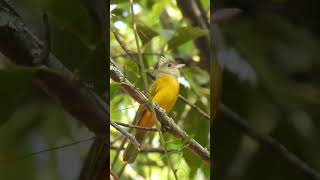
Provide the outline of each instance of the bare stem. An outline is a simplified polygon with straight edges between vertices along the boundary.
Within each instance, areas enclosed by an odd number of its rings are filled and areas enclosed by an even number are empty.
[[[149,86],[148,83],[144,64],[143,62],[141,49],[139,43],[138,35],[136,26],[135,19],[133,4],[133,0],[130,0],[131,4],[131,14],[133,27],[134,37],[135,35],[135,40],[138,52],[138,57],[142,70],[141,75],[142,73],[144,83],[144,87],[147,93],[148,101],[149,99],[149,105],[150,103],[152,108],[151,108],[153,116],[156,120],[156,126],[158,130],[160,138],[160,141],[164,149],[166,157],[167,157],[168,163],[173,173],[176,180],[178,180],[178,177],[171,161],[168,153],[166,148],[165,141],[163,135],[161,131],[161,126],[158,120],[157,121],[157,116],[155,112],[151,98],[151,97],[148,91],[147,91]]]

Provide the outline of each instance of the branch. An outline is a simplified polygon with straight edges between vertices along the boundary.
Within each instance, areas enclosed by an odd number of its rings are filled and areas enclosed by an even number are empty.
[[[195,105],[190,102],[184,97],[180,94],[179,93],[179,98],[187,104],[192,108],[196,109],[199,113],[203,115],[206,119],[210,121],[210,116],[199,107]]]
[[[85,126],[97,135],[107,133],[107,117],[109,117],[109,106],[97,95],[80,82],[76,82],[72,73],[52,54],[50,54],[47,60],[47,64],[42,65],[51,71],[51,72],[44,70],[37,71],[34,78],[35,84],[43,90],[57,102],[76,119],[83,123]],[[43,51],[45,48],[40,40],[32,33],[28,29],[20,17],[6,1],[0,0],[0,51],[14,63],[18,65],[33,67],[38,67],[41,62]]]
[[[155,128],[151,128],[140,126],[127,124],[119,122],[113,121],[111,121],[117,124],[118,125],[130,128],[131,128],[147,131],[159,131]],[[164,131],[163,129],[162,131]]]
[[[209,22],[205,15],[205,13],[201,4],[198,0],[176,0],[177,4],[183,15],[186,20],[193,26],[199,27],[203,29],[209,29]],[[200,53],[200,63],[201,67],[209,71],[210,59],[210,42],[208,34],[207,36],[203,36],[198,38],[194,41],[196,46]]]
[[[140,145],[139,143],[134,136],[129,133],[121,128],[118,124],[112,121],[110,121],[111,126],[112,126],[118,131],[123,134],[126,138],[128,138],[137,149],[140,150]]]
[[[120,83],[122,88],[125,92],[139,103],[142,104],[148,104],[148,98],[141,92],[137,89],[127,80],[123,74],[115,65],[112,60],[111,58],[110,60],[110,76],[115,82],[119,82]],[[163,126],[168,127],[168,132],[175,136],[175,137],[183,139],[190,137],[187,133],[180,128],[173,120],[173,119],[167,116],[163,109],[158,106],[159,105],[154,104],[155,111],[157,115],[158,119],[162,125]],[[208,164],[210,163],[210,155],[207,149],[201,146],[198,142],[193,139],[191,139],[187,147],[195,154]],[[150,109],[153,107],[149,107]]]
[[[35,85],[40,88],[64,108],[64,110],[71,114],[74,118],[78,120],[99,137],[105,137],[105,139],[96,139],[89,152],[89,156],[94,158],[87,158],[84,169],[88,168],[88,171],[82,171],[80,179],[94,179],[106,176],[107,164],[109,161],[109,157],[108,146],[106,142],[108,138],[108,128],[107,124],[109,115],[109,106],[96,94],[80,81],[75,81],[74,76],[53,54],[45,52],[51,47],[44,47],[50,44],[45,44],[38,39],[26,26],[22,19],[10,4],[4,0],[0,0],[0,51],[15,64],[18,65],[30,67],[37,67],[42,64],[43,68],[36,71],[34,78]],[[48,58],[43,62],[43,57]]]
[[[114,178],[111,180],[118,180],[119,178],[110,168],[110,175]]]
[[[122,56],[129,56],[131,61],[133,61],[140,67],[139,61],[138,63],[136,59],[135,59],[138,54],[139,53],[132,53],[126,48],[125,44],[121,39],[118,34],[118,33],[115,29],[111,27],[111,29],[113,33],[116,38],[117,42],[119,43],[121,47],[125,52],[127,54],[119,55]],[[201,114],[208,120],[210,121],[210,117],[207,113],[197,106],[188,101],[188,99],[183,96],[180,94],[179,93],[179,98],[191,107],[198,111]],[[159,53],[143,53],[140,55],[153,55],[160,56],[164,54]],[[151,73],[147,72],[148,77],[154,80],[155,78]],[[112,58],[116,58],[120,56],[115,56]]]
[[[279,143],[278,141],[267,135],[263,135],[255,130],[248,126],[245,119],[241,118],[241,117],[226,106],[222,104],[219,107],[219,112],[220,112],[226,117],[227,117],[228,122],[239,129],[245,133],[250,137],[255,140],[262,145],[269,149],[283,158],[290,164],[295,168],[303,173],[309,178],[315,180],[320,180],[320,174],[300,159],[293,153],[289,151],[286,147]]]
[[[130,0],[131,8],[131,15],[132,19],[133,31],[135,38],[136,45],[138,52],[138,58],[140,63],[141,69],[141,74],[143,78],[144,86],[145,90],[147,91],[149,87],[146,73],[145,72],[145,68],[143,60],[141,53],[142,53],[141,48],[139,43],[138,34],[134,12],[133,0]],[[148,101],[151,105],[152,109],[151,107],[152,116],[155,117],[156,121],[156,123],[155,124],[158,131],[159,132],[160,142],[163,147],[165,152],[165,156],[167,157],[168,164],[176,180],[178,180],[178,177],[175,169],[174,168],[173,164],[168,154],[165,141],[163,135],[161,131],[161,126],[157,119],[157,116],[155,112],[150,93],[147,92],[147,97],[149,101]]]
[[[119,36],[117,31],[111,26],[110,25],[110,30],[111,30],[115,38],[121,47],[129,57],[137,63],[137,61],[135,57],[133,55],[126,47],[124,42],[122,42],[121,38]]]
[[[297,157],[294,153],[291,152],[284,146],[279,142],[270,136],[262,134],[252,128],[246,123],[248,121],[241,117],[236,113],[223,104],[220,104],[218,108],[219,113],[223,114],[223,116],[227,117],[227,122],[239,129],[263,146],[269,149],[273,152],[277,154],[298,170],[302,172],[308,177],[316,180],[320,180],[320,174],[303,161]],[[224,9],[213,12],[211,19],[211,33],[212,31],[211,38],[215,41],[211,41],[213,49],[216,54],[214,54],[216,57],[217,51],[225,47],[223,36],[220,30],[217,25],[218,23],[228,21],[243,11],[241,9],[233,8]]]
[[[164,149],[162,148],[156,148],[148,147],[144,147],[140,149],[140,153],[165,153]],[[119,150],[121,151],[125,149],[124,147],[120,148],[122,147],[111,146],[110,149],[113,150]],[[180,150],[170,149],[166,150],[169,152],[167,153],[180,152]]]

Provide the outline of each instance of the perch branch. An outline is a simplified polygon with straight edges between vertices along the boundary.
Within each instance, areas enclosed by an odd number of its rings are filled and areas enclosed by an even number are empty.
[[[222,104],[219,107],[219,112],[220,112],[227,118],[229,123],[236,127],[245,133],[250,137],[255,140],[262,145],[269,149],[273,152],[277,154],[284,159],[295,168],[303,173],[309,178],[307,179],[320,180],[320,174],[303,161],[297,157],[294,153],[290,152],[287,148],[278,142],[278,141],[267,135],[263,135],[254,129],[247,125],[246,120],[245,120],[226,106]]]
[[[60,104],[63,108],[97,135],[107,133],[107,117],[109,117],[109,107],[101,98],[85,86],[75,82],[74,76],[51,52],[46,63],[48,64],[41,65],[56,73],[50,73],[44,69],[36,72],[34,79],[34,83]],[[18,65],[30,67],[36,67],[44,62],[40,62],[42,58],[44,47],[43,43],[27,28],[23,21],[13,8],[9,5],[7,1],[0,0],[0,51],[14,63]]]
[[[145,68],[141,52],[142,54],[141,48],[139,42],[137,29],[135,15],[134,16],[134,11],[133,0],[130,0],[131,6],[131,13],[133,29],[134,34],[135,38],[136,45],[138,52],[138,57],[142,72],[141,70],[141,72],[142,78],[143,76],[144,87],[146,91],[148,90],[149,87],[146,73],[145,72]],[[147,91],[147,96],[149,101],[148,102],[151,106],[152,116],[154,116],[156,120],[156,122],[155,124],[158,131],[159,132],[160,142],[163,147],[165,152],[165,156],[167,157],[168,164],[176,180],[178,180],[178,177],[175,169],[174,168],[173,164],[168,154],[165,141],[163,135],[161,131],[161,126],[157,118],[152,101],[150,94]]]
[[[116,82],[122,83],[121,84],[121,86],[124,91],[139,103],[142,104],[147,104],[148,100],[146,96],[132,85],[125,77],[121,71],[116,67],[111,58],[110,60],[110,77]],[[189,137],[189,135],[178,126],[173,120],[173,119],[167,116],[163,109],[158,106],[159,105],[154,104],[155,109],[158,119],[162,125],[163,126],[168,127],[168,132],[175,136],[175,137],[184,139]],[[189,142],[188,147],[190,150],[208,164],[210,163],[210,155],[207,149],[201,146],[198,142],[193,139],[192,138]]]
[[[138,55],[138,53],[132,53],[126,48],[125,44],[121,39],[118,34],[118,33],[115,29],[111,27],[111,29],[113,33],[116,38],[117,41],[125,52],[126,54],[120,56],[129,56],[133,62],[134,61],[137,65],[140,65],[135,58],[137,57],[134,57]],[[208,120],[210,120],[210,116],[207,113],[197,106],[188,101],[188,99],[183,96],[180,94],[179,93],[179,98],[191,107],[198,111],[201,114]],[[164,54],[159,53],[142,53],[142,55],[153,55],[160,56]],[[151,73],[147,72],[148,77],[154,80],[155,78]],[[119,56],[114,56],[117,57]]]
[[[81,171],[89,173],[81,173],[80,179],[95,179],[106,174],[108,158],[109,158],[108,146],[106,142],[108,138],[108,132],[109,128],[107,125],[109,114],[109,106],[95,93],[81,82],[75,80],[73,73],[69,70],[50,52],[45,52],[46,50],[50,51],[50,45],[42,42],[28,29],[22,19],[11,5],[6,0],[0,0],[0,52],[2,53],[16,65],[31,67],[43,66],[51,71],[45,70],[37,70],[33,78],[36,86],[43,90],[49,96],[62,106],[64,110],[71,114],[74,118],[78,120],[83,124],[98,137],[105,137],[105,140],[96,139],[90,150],[89,156],[92,155],[93,159],[87,159],[84,167],[88,167],[90,171]],[[45,18],[46,27],[49,27],[47,23]],[[47,38],[49,37],[47,33]]]

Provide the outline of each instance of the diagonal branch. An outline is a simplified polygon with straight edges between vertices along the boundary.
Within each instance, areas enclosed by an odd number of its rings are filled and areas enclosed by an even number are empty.
[[[117,82],[121,83],[121,87],[125,92],[139,103],[142,104],[148,104],[148,98],[141,92],[132,85],[132,83],[127,80],[123,74],[116,66],[113,62],[111,58],[110,61],[110,77],[116,82]],[[173,119],[167,116],[163,109],[158,106],[159,105],[154,104],[155,111],[157,115],[158,118],[157,118],[164,127],[168,127],[168,132],[178,138],[185,139],[191,137],[175,123]],[[200,145],[198,142],[193,139],[191,139],[187,147],[195,154],[208,164],[210,163],[210,155],[208,150]],[[150,109],[153,107],[149,107]]]
[[[89,172],[87,173],[81,173],[80,179],[93,179],[106,176],[107,164],[109,157],[108,145],[105,140],[109,138],[109,128],[107,125],[109,114],[109,106],[96,94],[86,86],[81,81],[75,80],[74,76],[54,55],[49,52],[45,52],[48,48],[28,29],[22,19],[10,4],[4,0],[0,0],[0,52],[2,53],[15,64],[28,67],[36,67],[41,65],[45,68],[36,71],[34,78],[35,85],[41,89],[65,109],[69,113],[87,127],[91,131],[95,133],[97,137],[104,137],[104,139],[96,139],[90,150],[89,156],[94,158],[87,158],[84,169],[89,169],[81,172]],[[44,56],[46,59],[42,60]]]
[[[83,123],[89,129],[97,135],[107,133],[107,117],[109,117],[109,106],[97,95],[80,82],[76,82],[72,73],[52,54],[50,54],[44,66],[52,72],[44,71],[37,71],[34,80],[35,84],[43,90],[57,102],[76,119]],[[41,62],[36,62],[42,60],[41,56],[44,49],[43,43],[27,28],[23,21],[10,5],[5,0],[0,0],[0,51],[14,63],[18,65],[33,67],[37,67]]]
[[[121,39],[119,36],[117,31],[112,27],[110,27],[110,28],[113,33],[115,37],[115,38],[120,45],[122,49],[127,53],[122,56],[127,56],[131,58],[129,59],[133,61],[140,67],[139,61],[138,63],[135,56],[139,55],[137,54],[139,53],[132,53],[126,48],[125,44]],[[192,103],[188,101],[189,100],[180,94],[179,95],[179,99],[180,99],[192,108],[196,110],[201,114],[208,120],[210,121],[210,116],[204,111],[199,107]],[[164,54],[158,53],[143,53],[140,55],[152,55],[161,56]],[[147,72],[148,77],[154,80],[156,78],[151,73]],[[112,57],[115,58],[119,56],[117,56]]]
[[[199,27],[203,29],[208,29],[209,31],[209,22],[207,17],[206,16],[202,6],[199,0],[176,0],[177,4],[183,15],[186,20],[193,26]],[[198,38],[194,41],[196,46],[200,53],[200,63],[201,67],[209,71],[210,59],[210,42],[208,34],[207,36],[203,36]]]
[[[250,137],[273,152],[277,154],[282,158],[284,159],[291,165],[298,170],[304,173],[308,179],[319,180],[320,180],[320,174],[303,161],[297,157],[294,153],[291,152],[284,146],[276,140],[271,137],[267,135],[263,135],[250,127],[243,118],[242,118],[226,106],[222,104],[219,107],[219,112],[224,115],[227,119],[229,123],[236,127],[245,133]]]
[[[118,124],[112,121],[110,121],[110,125],[112,126],[118,131],[122,134],[128,139],[130,140],[135,147],[139,150],[140,150],[140,145],[139,143],[134,136],[129,133],[121,128]]]

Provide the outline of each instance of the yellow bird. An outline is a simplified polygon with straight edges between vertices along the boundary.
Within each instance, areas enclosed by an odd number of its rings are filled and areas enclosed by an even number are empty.
[[[180,75],[179,69],[185,65],[183,64],[178,64],[173,60],[163,57],[161,57],[160,61],[160,65],[156,73],[156,79],[151,86],[149,90],[151,99],[164,109],[167,113],[171,111],[176,102],[177,98],[179,94],[179,84],[178,79]],[[136,125],[139,126],[151,128],[155,125],[156,121],[151,112],[147,108],[146,106],[140,105],[135,117],[134,122],[136,122]],[[126,148],[123,155],[123,160],[128,163],[132,163],[136,158],[139,152],[137,148],[130,142]],[[135,130],[135,137],[140,144],[145,138],[147,134],[147,131],[141,130]]]

